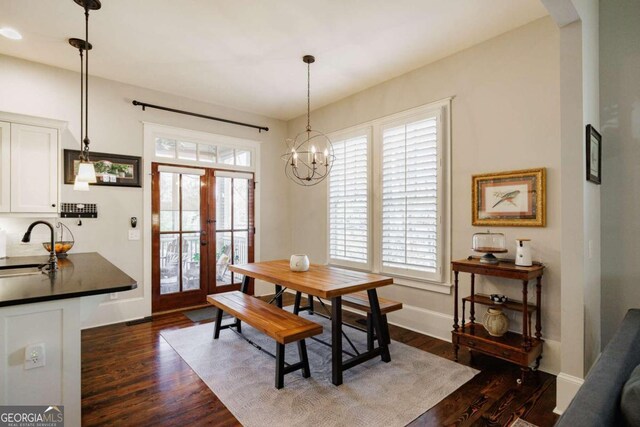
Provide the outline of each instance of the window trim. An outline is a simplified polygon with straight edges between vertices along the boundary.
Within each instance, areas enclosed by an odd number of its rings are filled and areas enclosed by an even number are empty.
[[[195,167],[202,167],[218,169],[225,169],[250,172],[256,172],[259,153],[259,142],[230,136],[186,129],[148,122],[142,122],[149,131],[150,144],[154,147],[150,151],[151,161],[162,163],[169,163]],[[216,162],[206,162],[198,160],[179,159],[176,145],[176,156],[172,158],[159,156],[155,155],[155,142],[156,138],[172,139],[178,141],[188,142],[196,144],[196,156],[199,156],[199,144],[216,145]],[[246,150],[251,153],[251,166],[241,166],[232,164],[222,163],[218,161],[218,155],[220,147],[234,150],[234,157],[236,149]]]
[[[372,126],[363,126],[355,128],[351,128],[347,130],[333,133],[328,136],[332,142],[352,138],[359,136],[366,135],[367,139],[367,236],[367,263],[361,263],[345,260],[331,258],[331,251],[330,238],[331,234],[330,211],[330,183],[331,175],[326,181],[326,203],[327,233],[326,258],[329,264],[359,270],[369,271],[373,268],[372,259],[373,244],[372,229],[372,215],[373,211],[372,196],[372,172],[371,168],[372,154],[372,137],[373,131]]]
[[[451,240],[452,236],[451,225],[452,208],[451,187],[451,106],[453,97],[444,99],[366,122],[328,134],[331,140],[341,139],[348,135],[361,134],[365,128],[371,131],[368,141],[369,169],[368,201],[369,207],[369,260],[367,267],[362,264],[342,262],[330,258],[329,195],[328,180],[326,185],[327,199],[327,232],[326,257],[328,264],[357,270],[383,274],[394,277],[394,284],[442,293],[451,294],[451,274],[448,266],[451,260]],[[438,200],[442,200],[438,207],[438,272],[421,274],[414,270],[383,267],[381,258],[382,250],[382,128],[396,124],[405,123],[437,115],[438,139]]]

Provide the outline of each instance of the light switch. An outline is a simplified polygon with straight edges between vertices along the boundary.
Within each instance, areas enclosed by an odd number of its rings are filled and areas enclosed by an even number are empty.
[[[25,349],[25,357],[24,366],[26,370],[45,366],[46,362],[45,347],[45,343],[41,343],[37,344],[28,345]]]
[[[140,240],[140,230],[136,229],[130,229],[128,232],[128,239],[131,240]]]

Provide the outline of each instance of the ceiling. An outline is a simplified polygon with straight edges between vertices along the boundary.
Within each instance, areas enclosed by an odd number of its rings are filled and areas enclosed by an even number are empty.
[[[89,38],[94,47],[90,57],[90,71],[93,75],[280,119],[290,119],[306,112],[306,66],[300,58],[305,54],[316,55],[316,63],[311,66],[312,109],[328,104],[547,15],[546,10],[539,0],[248,0],[102,0],[102,9],[91,13]],[[13,41],[0,37],[0,53],[73,70],[79,70],[78,53],[66,43],[69,37],[84,37],[84,11],[72,0],[2,0],[0,7],[0,27],[13,27],[22,33],[23,41]]]

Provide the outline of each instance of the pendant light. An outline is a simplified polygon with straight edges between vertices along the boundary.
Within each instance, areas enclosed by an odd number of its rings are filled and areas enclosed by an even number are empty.
[[[307,125],[305,130],[301,132],[293,139],[287,139],[287,152],[280,157],[285,161],[285,172],[286,176],[298,185],[307,186],[313,186],[323,181],[329,174],[335,158],[333,147],[329,138],[321,132],[312,129],[310,123],[310,64],[315,62],[314,56],[310,55],[305,55],[302,59],[307,65]]]
[[[74,190],[81,191],[88,191],[89,187],[88,183],[97,183],[94,165],[90,162],[89,155],[89,147],[90,141],[88,135],[88,95],[89,65],[89,51],[92,47],[89,41],[89,10],[97,10],[101,8],[101,4],[99,0],[73,0],[85,10],[85,40],[70,39],[69,43],[80,51],[81,67],[81,153],[79,158],[80,162],[77,175],[75,179]],[[83,52],[86,51],[86,58],[83,62]]]

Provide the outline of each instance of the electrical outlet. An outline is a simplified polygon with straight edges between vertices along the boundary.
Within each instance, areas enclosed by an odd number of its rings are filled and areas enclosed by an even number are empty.
[[[129,230],[128,231],[128,239],[131,240],[140,240],[140,230],[138,229],[131,229]]]
[[[25,355],[24,366],[26,370],[40,367],[44,367],[46,364],[46,359],[45,344],[43,343],[29,345],[25,349]]]
[[[115,293],[110,293],[110,298],[111,300],[115,300],[118,299],[118,293],[117,293],[113,292]]]

